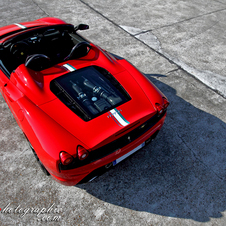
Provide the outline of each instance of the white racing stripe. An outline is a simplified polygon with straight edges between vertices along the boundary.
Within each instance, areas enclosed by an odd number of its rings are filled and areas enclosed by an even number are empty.
[[[113,110],[110,110],[110,112],[115,119],[123,126],[126,126],[130,123],[126,121],[125,121],[118,113],[115,109],[111,109]]]
[[[76,70],[75,68],[68,64],[64,64],[63,67],[67,68],[70,72],[72,72]]]
[[[13,24],[21,28],[22,29],[26,29],[26,26],[16,23]]]

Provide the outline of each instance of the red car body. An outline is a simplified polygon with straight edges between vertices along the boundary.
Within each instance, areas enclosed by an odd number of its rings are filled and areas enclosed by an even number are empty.
[[[163,125],[166,115],[166,109],[169,104],[166,97],[138,70],[125,60],[113,55],[89,42],[78,34],[73,26],[57,18],[43,18],[35,21],[10,25],[0,29],[0,89],[17,122],[31,145],[42,167],[56,180],[65,185],[74,185],[80,182],[89,180],[101,172],[125,158],[145,145],[146,142],[154,138]],[[29,56],[42,53],[51,55],[54,60],[49,66],[37,69],[38,63],[30,67],[28,61]],[[85,41],[86,55],[68,57],[71,47]],[[99,85],[88,87],[95,83],[97,77]],[[70,92],[75,93],[76,98],[71,98]],[[56,48],[51,46],[55,41]],[[65,44],[65,48],[59,47]],[[72,37],[76,38],[71,42]],[[71,45],[66,46],[70,41]],[[70,40],[66,40],[66,35]]]

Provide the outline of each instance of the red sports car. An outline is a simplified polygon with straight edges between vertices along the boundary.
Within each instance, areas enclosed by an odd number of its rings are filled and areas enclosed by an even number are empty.
[[[166,115],[166,110],[169,104],[167,98],[137,69],[125,60],[113,55],[90,42],[77,33],[78,30],[88,29],[88,25],[81,24],[75,27],[57,18],[43,18],[31,22],[17,23],[0,28],[0,89],[18,124],[25,135],[40,165],[45,173],[64,185],[72,185],[89,181],[118,163],[141,148],[155,137],[163,125]]]

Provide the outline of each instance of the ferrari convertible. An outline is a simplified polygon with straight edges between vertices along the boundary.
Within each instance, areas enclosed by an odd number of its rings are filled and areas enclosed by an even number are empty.
[[[80,35],[77,31],[89,29],[88,25],[82,24],[74,26],[56,18],[42,18],[31,22],[17,23],[0,28],[0,89],[3,96],[25,136],[43,172],[64,185],[74,185],[92,180],[99,175],[117,164],[143,147],[155,138],[163,125],[166,116],[166,112],[169,102],[162,92],[157,89],[144,75],[127,61],[95,45]]]

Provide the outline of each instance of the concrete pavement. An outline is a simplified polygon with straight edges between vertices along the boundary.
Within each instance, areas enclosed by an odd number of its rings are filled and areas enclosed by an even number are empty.
[[[85,23],[90,24],[90,30],[81,32],[85,37],[109,51],[127,59],[142,71],[156,86],[160,88],[169,99],[170,103],[166,122],[155,141],[108,172],[90,183],[71,187],[65,187],[44,176],[34,158],[22,133],[16,123],[2,96],[0,98],[0,177],[2,194],[0,201],[0,225],[41,225],[49,219],[48,225],[226,225],[226,196],[225,192],[226,184],[226,138],[226,117],[225,80],[226,76],[225,61],[225,38],[226,1],[213,1],[193,0],[188,2],[184,1],[153,1],[143,0],[138,2],[123,0],[113,2],[109,0],[103,1],[80,0],[76,1],[39,0],[1,1],[0,14],[0,26],[47,16],[55,16],[74,24]],[[49,213],[40,213],[43,208],[50,209]],[[32,208],[37,209],[33,213],[25,211]]]
[[[226,59],[225,53],[226,49],[225,30],[226,26],[224,22],[226,9],[226,1],[221,1],[201,0],[188,2],[173,0],[160,2],[143,0],[135,3],[130,1],[116,1],[114,2],[108,1],[103,5],[100,1],[82,0],[89,6],[106,17],[110,21],[120,26],[136,38],[180,67],[194,76],[217,92],[226,97],[226,69],[225,65]]]

